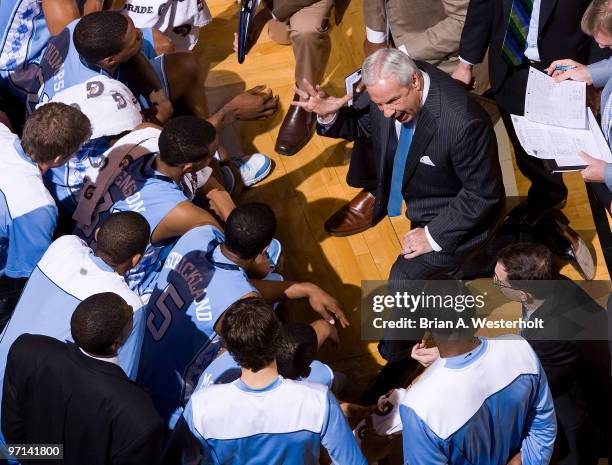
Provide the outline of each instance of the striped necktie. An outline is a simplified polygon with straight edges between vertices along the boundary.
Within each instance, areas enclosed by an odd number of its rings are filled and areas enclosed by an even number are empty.
[[[523,61],[525,52],[527,45],[527,39],[533,6],[533,0],[513,0],[507,28],[502,47],[502,55],[505,61],[511,66],[519,66]]]

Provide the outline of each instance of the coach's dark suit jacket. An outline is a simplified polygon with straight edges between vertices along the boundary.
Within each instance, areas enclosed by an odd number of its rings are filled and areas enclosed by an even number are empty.
[[[404,173],[403,195],[407,205],[407,216],[415,227],[427,225],[432,238],[442,247],[444,254],[460,255],[483,243],[489,236],[498,216],[504,193],[495,135],[488,114],[454,80],[433,66],[419,61],[417,65],[431,77],[429,92],[418,119]],[[393,161],[397,142],[394,119],[386,118],[365,94],[363,109],[343,108],[332,126],[328,127],[319,126],[318,131],[321,135],[349,140],[365,137],[370,138],[375,156],[380,158],[376,196],[375,221],[379,220],[386,215]],[[424,163],[421,157],[428,157],[435,166]]]
[[[30,444],[63,444],[64,461],[60,462],[65,465],[138,465],[152,465],[160,462],[163,424],[148,395],[125,375],[119,366],[85,356],[75,344],[61,342],[45,336],[24,334],[18,338],[9,351],[4,380],[2,404],[2,431],[7,443]],[[33,459],[34,464],[43,462]]]
[[[487,49],[489,49],[489,76],[494,94],[503,83],[510,69],[501,53],[503,41],[506,31],[513,0],[470,0],[469,6],[461,39],[459,53],[462,58],[472,63],[479,63],[483,61]],[[569,58],[585,63],[588,58],[590,47],[590,39],[581,31],[580,20],[591,0],[541,0],[538,37],[537,41],[541,62],[545,66],[558,59]]]

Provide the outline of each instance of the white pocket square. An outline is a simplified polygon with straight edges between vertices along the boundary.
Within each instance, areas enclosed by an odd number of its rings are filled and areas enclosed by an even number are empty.
[[[429,157],[430,156],[425,155],[420,158],[420,162],[430,166],[436,166]]]

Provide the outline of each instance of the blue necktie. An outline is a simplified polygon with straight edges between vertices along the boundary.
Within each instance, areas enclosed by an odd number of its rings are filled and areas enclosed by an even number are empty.
[[[387,208],[388,215],[392,217],[400,215],[402,206],[403,199],[402,190],[404,173],[413,135],[414,129],[412,123],[407,123],[402,125],[399,140],[394,158],[389,198]]]

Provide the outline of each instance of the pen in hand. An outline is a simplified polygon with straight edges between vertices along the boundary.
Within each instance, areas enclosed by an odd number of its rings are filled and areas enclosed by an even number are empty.
[[[560,71],[565,71],[573,69],[577,68],[576,67],[575,65],[561,65],[555,67],[553,72]]]

